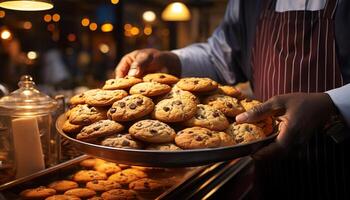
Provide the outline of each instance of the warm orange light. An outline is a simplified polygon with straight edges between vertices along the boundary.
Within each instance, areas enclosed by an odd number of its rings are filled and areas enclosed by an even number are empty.
[[[98,27],[97,24],[93,22],[93,23],[90,24],[89,27],[90,30],[93,31],[97,30]]]
[[[0,7],[13,10],[26,11],[37,11],[48,10],[53,8],[53,3],[49,0],[1,0],[0,3]]]
[[[131,37],[132,36],[130,32],[130,31],[125,30],[124,33],[125,36],[127,37]]]
[[[90,22],[91,21],[87,18],[83,18],[81,21],[82,26],[86,27],[89,26]]]
[[[111,3],[114,4],[118,4],[119,2],[119,0],[111,0]]]
[[[109,46],[106,44],[103,43],[99,45],[99,49],[101,53],[107,54],[110,50]]]
[[[55,28],[55,25],[51,23],[49,25],[48,23],[47,29],[48,31],[53,32]]]
[[[130,31],[131,35],[135,36],[139,34],[140,32],[139,28],[137,27],[132,27]]]
[[[68,41],[72,42],[76,41],[76,35],[72,33],[70,33],[70,35],[69,33],[67,37]]]
[[[152,33],[152,27],[148,26],[147,25],[144,29],[144,34],[147,35],[151,35]]]
[[[132,27],[132,25],[130,24],[125,24],[124,26],[124,30],[130,30]]]
[[[6,12],[2,10],[0,10],[0,18],[4,18],[6,16]]]
[[[50,14],[46,14],[45,16],[44,14],[44,21],[46,22],[50,22],[52,20],[52,16]]]
[[[189,10],[186,5],[180,2],[175,2],[171,3],[166,7],[162,13],[162,19],[166,21],[187,21],[191,19],[191,15]]]
[[[60,21],[60,15],[56,13],[56,14],[53,15],[52,18],[53,21],[56,22]]]
[[[1,37],[3,40],[7,40],[11,38],[12,35],[10,31],[6,29],[1,32]]]
[[[102,32],[109,32],[113,31],[113,27],[114,28],[112,24],[110,23],[106,23],[102,25],[101,28]]]
[[[32,23],[29,21],[25,21],[23,24],[23,28],[27,30],[31,29],[32,27]]]
[[[34,60],[38,57],[37,52],[33,51],[29,51],[27,54],[27,58],[31,60]]]
[[[156,18],[156,14],[152,11],[145,11],[143,14],[143,20],[145,20],[147,22],[154,22]]]

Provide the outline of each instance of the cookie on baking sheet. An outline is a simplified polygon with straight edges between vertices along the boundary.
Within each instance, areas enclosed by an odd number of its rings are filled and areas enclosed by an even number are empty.
[[[168,125],[164,123],[157,120],[141,120],[143,121],[139,121],[134,124],[129,128],[129,132],[131,136],[139,140],[151,143],[158,143],[173,142],[176,135],[176,132]]]
[[[217,91],[218,94],[222,94],[233,97],[239,97],[241,94],[241,92],[233,86],[225,85],[219,85]]]
[[[233,137],[229,134],[225,132],[217,132],[217,133],[221,140],[221,142],[220,146],[222,147],[227,146],[231,146],[236,144],[236,142]]]
[[[148,74],[143,77],[143,81],[148,82],[156,82],[171,85],[176,83],[180,80],[178,78],[172,75],[164,73],[151,73],[153,74]]]
[[[114,174],[109,177],[108,180],[113,181],[115,181],[123,185],[126,185],[134,181],[142,178],[146,178],[147,176],[148,175],[144,172],[140,170],[134,169],[126,169]]]
[[[66,133],[71,134],[75,134],[80,132],[83,127],[83,125],[80,125],[72,124],[68,121],[70,120],[66,120],[63,124],[62,126],[62,130]]]
[[[152,117],[161,121],[166,122],[181,122],[187,120],[191,118],[195,115],[197,107],[197,104],[193,101],[186,98],[172,98],[170,99],[165,99],[157,103],[152,114]]]
[[[129,134],[117,134],[116,136],[112,136],[103,140],[101,144],[104,146],[114,147],[119,148],[138,149],[139,149],[143,148],[143,144],[140,142],[136,140]]]
[[[191,100],[198,104],[199,103],[199,99],[193,94],[190,92],[183,90],[179,89],[178,87],[174,86],[171,90],[170,92],[156,100],[158,101],[158,102],[165,99],[180,98]]]
[[[89,198],[86,200],[105,200],[103,198],[98,196],[94,196],[94,197]]]
[[[240,103],[245,110],[247,111],[252,109],[252,108],[262,104],[260,101],[256,100],[246,99],[244,99],[240,101]]]
[[[209,92],[214,90],[218,88],[218,83],[209,78],[202,78],[193,77],[189,78],[184,78],[180,79],[176,85],[178,87],[183,90],[189,91],[192,92]]]
[[[219,110],[225,115],[228,117],[234,117],[239,114],[243,112],[244,112],[244,108],[239,104],[237,99],[226,95],[217,94],[204,98],[203,103],[208,105],[214,108]]]
[[[74,181],[81,182],[87,182],[95,180],[103,180],[107,179],[107,175],[104,173],[92,170],[81,170],[74,174],[73,179]]]
[[[142,82],[142,80],[138,78],[134,77],[126,77],[122,78],[110,79],[105,82],[105,84],[102,89],[107,90],[125,89],[129,89],[129,88],[138,83]]]
[[[112,190],[107,191],[103,193],[102,192],[101,198],[102,196],[103,200],[136,200],[140,199],[137,194],[137,193],[131,190],[123,189],[114,189]]]
[[[113,174],[118,172],[122,170],[117,164],[110,162],[104,162],[106,163],[102,163],[94,166],[94,169],[97,171],[105,173],[108,175],[109,174]]]
[[[73,124],[82,125],[88,125],[101,120],[107,119],[107,112],[104,108],[90,106],[86,104],[82,105],[78,105],[71,110],[71,113],[69,117],[69,122]]]
[[[69,103],[71,105],[85,104],[85,94],[83,93],[79,93],[81,94],[74,95],[74,96],[70,98]]]
[[[54,189],[59,192],[63,192],[71,189],[77,188],[79,187],[78,183],[74,182],[76,181],[66,180],[58,180],[53,182],[48,185],[48,188],[50,188]]]
[[[21,192],[20,195],[23,199],[45,199],[45,198],[56,194],[56,190],[51,188],[47,188],[43,186],[42,186],[35,188],[27,189]]]
[[[96,159],[94,158],[89,158],[84,160],[79,163],[80,165],[81,166],[87,168],[93,168],[96,164]]]
[[[169,85],[164,84],[156,82],[141,82],[143,83],[139,83],[131,87],[129,93],[132,94],[141,94],[148,97],[152,97],[166,94],[166,93],[170,92],[171,88]]]
[[[85,103],[92,106],[109,106],[113,104],[114,102],[123,98],[129,94],[126,91],[122,90],[106,90],[98,89],[94,89],[86,92],[85,93]]]
[[[146,150],[154,150],[169,151],[173,151],[182,150],[181,148],[172,143],[166,143],[162,144],[151,144],[146,147]]]
[[[259,126],[252,124],[244,123],[240,124],[232,123],[225,132],[232,136],[236,143],[248,143],[257,140],[262,139],[265,137],[264,132]]]
[[[224,114],[219,110],[207,105],[200,104],[198,105],[197,106],[197,110],[195,116],[188,120],[184,122],[184,126],[190,127],[197,126],[207,128],[211,130],[215,130],[218,131],[224,130],[229,126],[229,122]]]
[[[137,180],[130,183],[129,185],[129,189],[131,189],[137,192],[144,193],[157,192],[161,191],[165,189],[164,184],[160,181],[148,178],[144,178]]]
[[[154,105],[153,101],[149,98],[143,95],[138,94],[134,94],[123,98],[123,99],[116,101],[108,111],[108,115],[109,119],[111,119],[115,121],[131,121],[145,116],[152,112],[153,108],[154,110]]]
[[[86,187],[97,192],[107,191],[113,189],[121,188],[122,186],[118,183],[116,181],[106,180],[95,180],[93,181],[87,182]]]
[[[82,198],[87,198],[92,197],[96,195],[96,192],[93,190],[86,188],[77,188],[69,190],[64,193],[66,195],[76,196]]]
[[[219,147],[221,144],[221,139],[218,134],[208,129],[200,127],[193,127],[191,128],[187,128],[183,130],[178,132],[176,138],[175,136],[175,141],[176,145],[183,149],[193,149],[212,148]]]
[[[101,137],[107,136],[121,132],[124,128],[123,125],[120,124],[112,120],[101,120],[99,121],[94,123],[90,125],[86,126],[77,134],[76,138],[79,140],[89,140]]]
[[[62,195],[54,195],[46,198],[45,200],[80,200],[82,199],[76,196],[68,195],[60,194]]]

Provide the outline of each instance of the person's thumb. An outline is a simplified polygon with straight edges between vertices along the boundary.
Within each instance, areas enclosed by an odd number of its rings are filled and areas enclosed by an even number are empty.
[[[268,101],[268,102],[258,105],[247,111],[236,116],[236,122],[239,123],[247,123],[256,122],[264,119],[274,114],[272,103]]]
[[[141,76],[145,67],[149,66],[153,59],[153,55],[149,53],[143,52],[141,52],[137,54],[133,63],[131,64],[130,69],[128,73],[128,76]]]

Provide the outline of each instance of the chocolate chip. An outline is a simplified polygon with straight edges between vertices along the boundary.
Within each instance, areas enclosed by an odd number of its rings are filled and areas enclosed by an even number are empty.
[[[166,77],[164,75],[160,75],[160,76],[158,77],[162,79]]]
[[[97,108],[92,107],[90,110],[94,112],[98,111],[95,109]]]
[[[124,103],[126,102],[118,102],[118,106],[122,108],[124,108],[126,104]]]
[[[150,186],[148,182],[144,182],[144,187],[146,188],[150,188]]]
[[[116,81],[111,81],[111,84],[114,84],[115,82]]]
[[[200,136],[196,136],[195,139],[197,141],[202,141],[204,139]]]
[[[100,129],[102,127],[98,126],[96,127],[92,128],[96,131]]]
[[[206,119],[206,117],[200,114],[196,114],[196,118],[199,119]]]
[[[153,125],[156,127],[162,126],[161,125],[161,123],[158,122]]]
[[[181,105],[183,103],[179,100],[177,100],[173,102],[173,105]]]
[[[97,180],[93,180],[92,183],[94,184],[98,184],[100,182]]]
[[[212,133],[211,132],[207,132],[207,135],[211,137],[212,135]]]
[[[200,82],[197,80],[196,80],[192,83],[197,84]]]
[[[90,121],[90,120],[86,118],[84,119],[83,120],[84,123],[89,123]]]
[[[239,138],[235,139],[236,144],[237,143],[240,143],[244,141],[244,139],[242,138]]]
[[[116,109],[115,108],[111,108],[109,111],[111,112],[109,113],[115,113],[116,111]]]
[[[136,104],[132,103],[129,105],[130,110],[131,109],[134,109],[138,106]]]
[[[129,146],[130,144],[130,142],[125,140],[122,141],[122,146]]]
[[[143,103],[143,99],[138,99],[136,102],[137,105],[142,105]]]
[[[213,117],[219,117],[220,116],[218,112],[216,111],[213,112]]]
[[[163,107],[163,109],[166,113],[167,112],[171,109],[168,107]]]
[[[84,97],[84,94],[80,94],[79,97]]]
[[[188,133],[193,133],[193,131],[189,131]]]
[[[227,107],[232,108],[233,108],[233,105],[230,103],[226,103]]]
[[[152,133],[153,135],[158,133],[158,131],[153,129],[151,129],[150,131],[151,135]]]
[[[141,94],[142,93],[146,92],[146,90],[142,89],[140,89]]]

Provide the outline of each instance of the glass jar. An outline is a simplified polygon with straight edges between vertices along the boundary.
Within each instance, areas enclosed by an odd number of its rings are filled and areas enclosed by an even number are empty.
[[[19,89],[0,99],[0,164],[0,174],[9,174],[13,175],[17,178],[32,174],[45,168],[53,165],[57,163],[59,158],[59,137],[55,132],[54,125],[56,113],[58,106],[57,101],[42,93],[37,90],[31,76],[26,75],[21,77],[19,84]],[[7,168],[11,165],[12,172]]]

